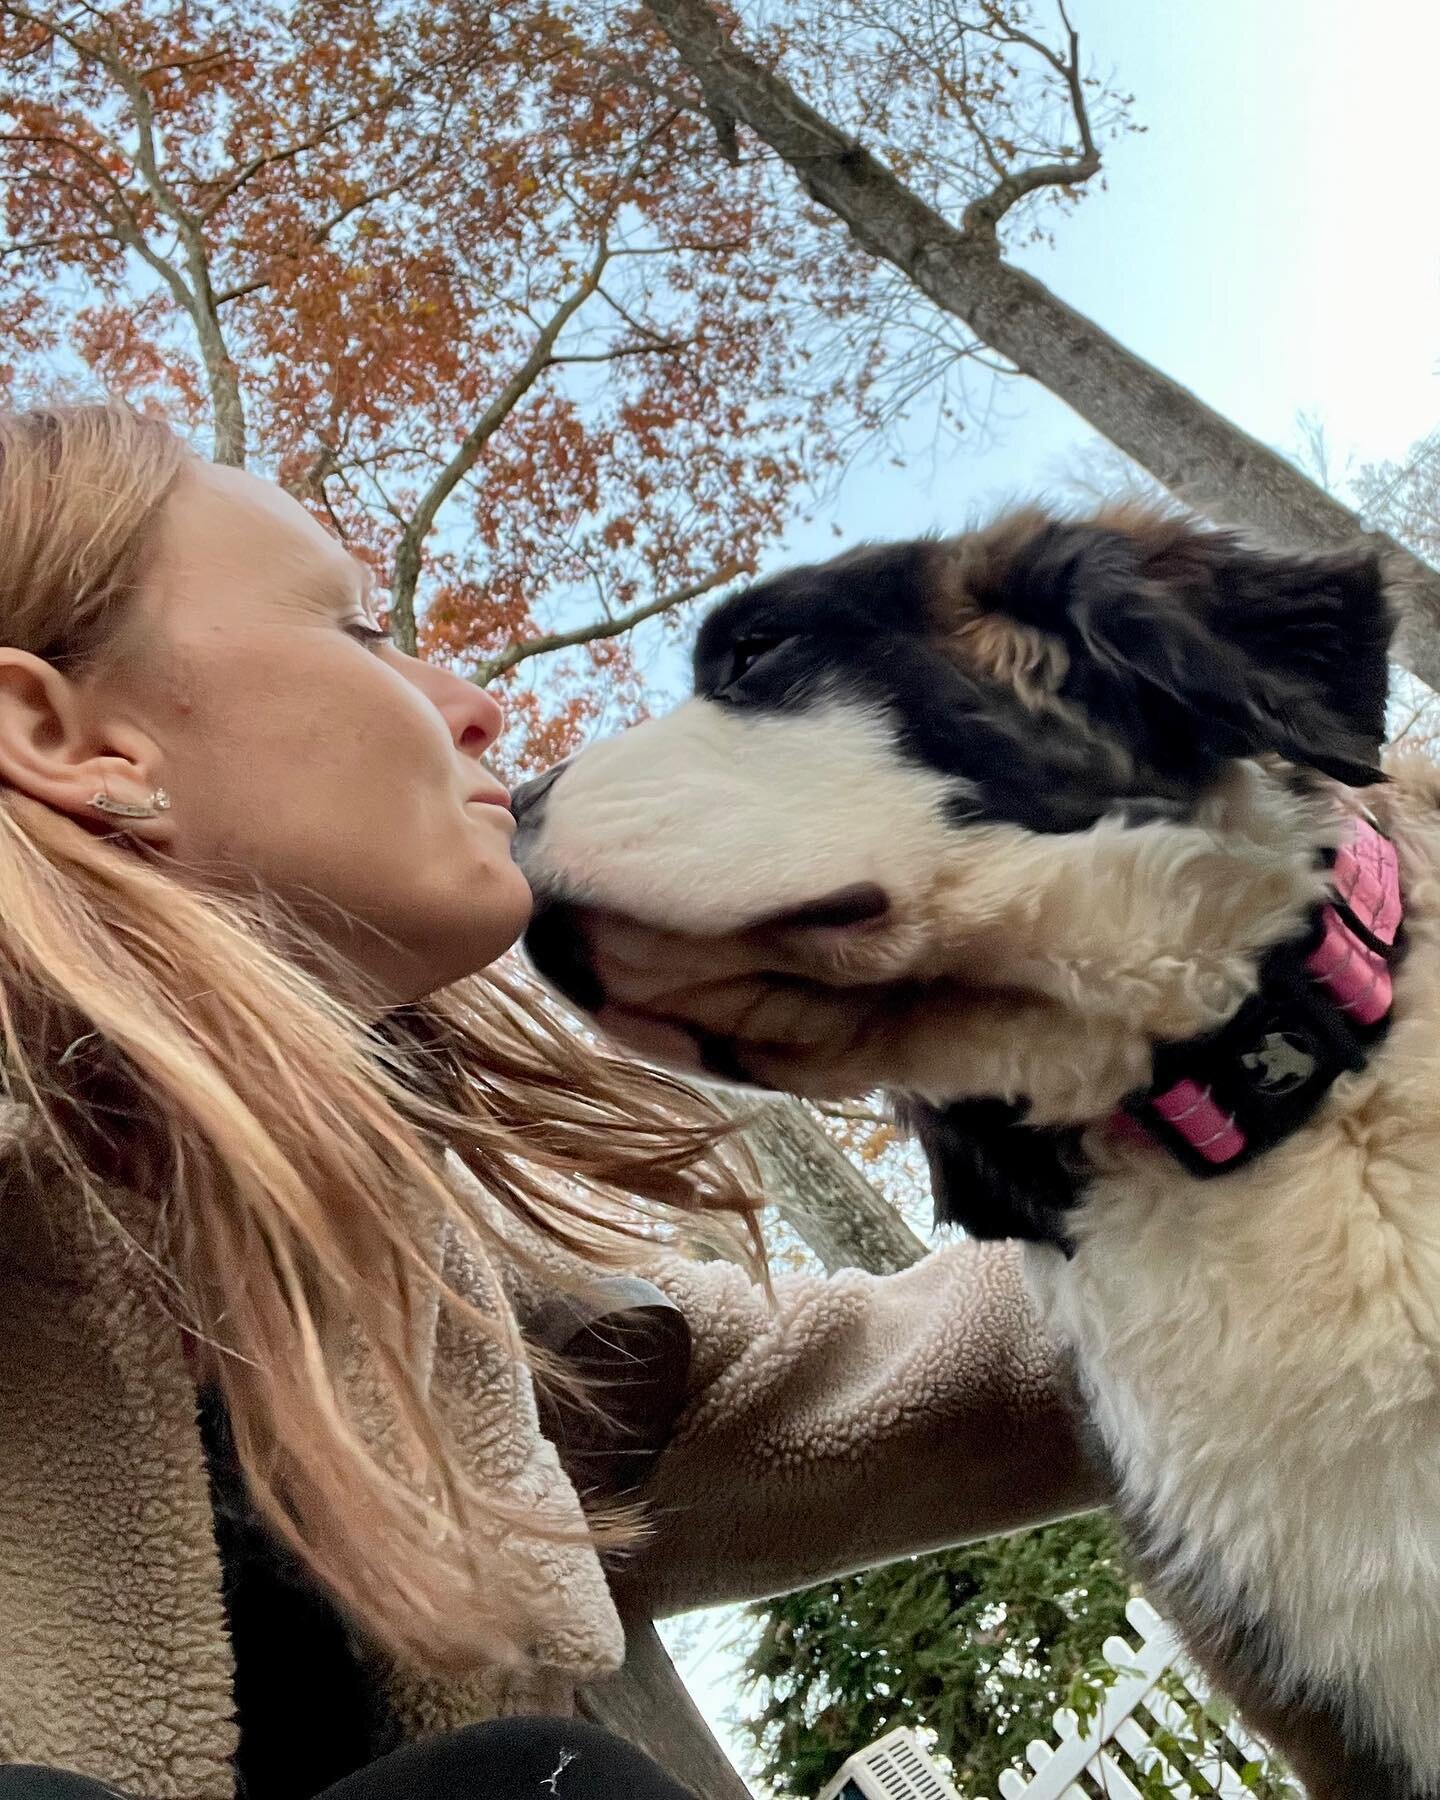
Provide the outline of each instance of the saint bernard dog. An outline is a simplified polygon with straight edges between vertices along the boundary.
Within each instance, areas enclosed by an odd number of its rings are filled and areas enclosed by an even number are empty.
[[[1258,1728],[1288,1752],[1314,1800],[1440,1800],[1440,770],[1418,757],[1381,770],[1391,618],[1378,561],[1366,552],[1304,557],[1268,551],[1181,517],[1117,507],[1083,519],[1026,511],[960,537],[872,546],[762,581],[719,605],[698,633],[692,699],[533,781],[519,796],[519,855],[540,902],[528,944],[540,972],[641,1054],[717,1078],[825,1098],[885,1091],[929,1153],[938,1215],[978,1237],[1022,1238],[1033,1291],[1073,1366],[1146,1587]]]

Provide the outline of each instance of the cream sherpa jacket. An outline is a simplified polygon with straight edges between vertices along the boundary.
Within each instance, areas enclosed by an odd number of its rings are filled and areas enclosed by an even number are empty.
[[[649,1488],[656,1532],[625,1578],[644,1605],[658,1612],[780,1591],[837,1572],[1078,1510],[1100,1497],[1066,1421],[1051,1352],[1028,1309],[1010,1248],[960,1244],[888,1279],[853,1273],[781,1282],[774,1306],[731,1265],[670,1262],[645,1272],[685,1311],[695,1341],[690,1398]],[[93,1224],[47,1219],[40,1233],[0,1229],[0,1758],[73,1768],[153,1800],[231,1800],[232,1669],[195,1389],[177,1331],[119,1244]],[[510,1540],[503,1549],[535,1620],[537,1669],[523,1680],[482,1671],[463,1681],[396,1671],[389,1696],[402,1737],[515,1711],[568,1713],[577,1687],[616,1668],[624,1636],[599,1558],[586,1546]],[[431,1389],[485,1479],[514,1496],[580,1508],[556,1451],[539,1431],[533,1394],[448,1312],[427,1324]]]

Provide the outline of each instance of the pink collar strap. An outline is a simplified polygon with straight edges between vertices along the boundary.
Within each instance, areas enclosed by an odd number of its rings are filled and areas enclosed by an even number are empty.
[[[1368,818],[1351,818],[1345,838],[1331,856],[1333,895],[1313,915],[1304,938],[1277,947],[1262,963],[1258,991],[1225,1026],[1211,1036],[1157,1049],[1151,1088],[1127,1099],[1111,1126],[1131,1139],[1162,1147],[1197,1175],[1217,1175],[1242,1165],[1291,1134],[1314,1113],[1340,1075],[1363,1068],[1389,1022],[1394,997],[1393,968],[1400,952],[1403,908],[1397,855],[1393,844]]]

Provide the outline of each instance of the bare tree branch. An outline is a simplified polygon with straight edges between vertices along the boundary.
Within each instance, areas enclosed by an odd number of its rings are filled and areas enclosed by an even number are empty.
[[[617,60],[610,54],[591,49],[584,53],[600,73],[657,101],[664,101],[678,112],[703,111],[703,104],[697,102],[694,96],[663,82],[658,81],[645,71],[633,65]]]
[[[229,61],[231,53],[226,49],[201,53],[192,57],[184,57],[152,63],[137,71],[138,76],[143,80],[162,73],[187,73],[216,62]]]
[[[0,247],[0,260],[55,249],[65,249],[80,244],[119,244],[121,240],[116,232],[85,232],[73,231],[54,236],[14,242]]]
[[[80,7],[94,19],[104,35],[97,42],[12,0],[4,0],[3,11],[67,44],[80,59],[105,73],[128,102],[136,134],[131,160],[151,202],[175,227],[184,260],[184,273],[157,250],[142,229],[123,187],[99,159],[71,140],[51,140],[82,161],[107,185],[119,210],[106,218],[122,239],[164,283],[193,324],[210,391],[217,461],[243,467],[246,454],[246,423],[238,369],[229,351],[217,310],[201,216],[185,206],[162,173],[160,145],[153,104],[142,73],[123,59],[106,16],[87,0],[79,0]]]
[[[709,576],[629,610],[567,632],[544,634],[512,644],[496,656],[480,664],[471,677],[481,687],[526,660],[560,650],[620,636],[644,622],[711,592],[745,572],[742,563],[731,561]]]
[[[813,1111],[824,1117],[847,1123],[860,1123],[873,1126],[892,1125],[893,1121],[880,1109],[857,1104],[833,1104],[808,1102]]]
[[[417,641],[414,601],[423,555],[423,547],[442,506],[475,463],[486,444],[549,367],[556,345],[566,326],[595,292],[611,252],[603,235],[589,269],[544,324],[524,361],[478,418],[419,501],[405,527],[396,554],[392,592],[392,631],[399,647],[413,654]]]
[[[485,445],[549,368],[565,328],[599,290],[602,277],[614,254],[609,237],[616,214],[649,149],[673,119],[673,113],[657,123],[641,139],[615,185],[614,194],[594,221],[597,246],[582,278],[537,331],[536,338],[523,362],[466,434],[458,448],[420,500],[397,545],[391,594],[393,635],[399,647],[413,654],[417,641],[415,599],[426,541],[442,506],[473,467]],[[576,202],[577,215],[585,219],[591,207]],[[637,328],[637,336],[654,336],[646,328]]]
[[[1002,174],[993,189],[970,203],[962,213],[962,228],[973,235],[994,237],[1005,214],[1023,198],[1046,187],[1073,188],[1091,179],[1101,169],[1101,155],[1094,139],[1081,73],[1078,35],[1061,4],[1060,13],[1067,32],[1068,56],[1060,56],[1041,40],[1008,22],[1003,33],[1008,41],[1023,44],[1044,59],[1066,84],[1081,144],[1079,156],[1035,164]],[[967,100],[962,102],[968,122],[989,151],[989,138],[979,127]]]
[[[122,243],[137,254],[168,287],[179,306],[194,320],[197,302],[183,275],[152,246],[141,227],[124,187],[97,156],[73,140],[52,134],[34,133],[12,133],[0,138],[0,144],[27,144],[59,150],[77,159],[106,187],[117,210],[111,211],[79,183],[69,181],[54,169],[29,171],[26,178],[65,186],[111,226]]]
[[[596,291],[600,299],[613,310],[616,314],[638,337],[654,339],[659,339],[660,334],[636,316],[611,294],[608,288],[603,283],[598,285]]]
[[[194,325],[210,391],[214,428],[214,457],[217,462],[243,467],[247,451],[245,414],[238,369],[230,353],[215,301],[202,216],[184,205],[162,174],[159,143],[152,99],[143,81],[115,50],[96,54],[129,101],[136,125],[135,161],[153,202],[175,224],[183,250],[192,298],[187,309]]]
[[[627,246],[614,251],[615,259],[669,258],[679,254],[714,254],[740,252],[748,246],[745,239],[721,239],[710,241],[701,241],[690,243],[666,243],[654,245]]]
[[[276,149],[253,156],[227,179],[216,194],[201,208],[197,216],[202,221],[209,221],[239,191],[264,169],[291,161],[318,147],[329,137],[346,125],[385,110],[395,104],[401,89],[390,89],[378,100],[359,104],[348,111],[327,119],[308,136]]]
[[[58,38],[85,60],[98,61],[98,53],[92,44],[56,21],[37,14],[13,0],[6,0],[0,7],[0,13],[35,27],[46,37]]]
[[[307,250],[319,247],[349,218],[362,209],[401,192],[422,174],[434,162],[432,158],[390,183],[363,193],[306,234],[305,246]],[[271,276],[260,276],[219,291],[214,297],[217,308],[267,289],[273,285]]]
[[[581,364],[604,364],[639,356],[675,354],[694,345],[698,341],[692,337],[681,339],[667,339],[657,338],[653,341],[617,346],[604,352],[584,353],[557,353],[550,358],[547,367],[556,367]]]

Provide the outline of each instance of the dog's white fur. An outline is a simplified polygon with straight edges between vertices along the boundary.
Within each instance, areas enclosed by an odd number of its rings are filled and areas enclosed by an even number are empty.
[[[963,796],[963,784],[900,762],[887,721],[838,700],[797,715],[742,715],[698,699],[590,748],[569,767],[546,801],[543,832],[527,865],[570,897],[604,907],[617,900],[632,917],[706,936],[737,930],[761,915],[810,901],[816,894],[863,878],[918,891],[933,866],[947,799]]]
[[[1277,769],[1242,762],[1192,818],[1048,837],[943,815],[956,786],[900,757],[882,721],[836,705],[796,716],[743,716],[700,700],[580,758],[557,785],[525,861],[545,886],[664,930],[718,935],[860,880],[880,881],[891,898],[890,916],[857,932],[815,932],[789,951],[818,983],[815,1018],[756,1049],[756,1066],[797,1091],[841,1094],[885,1084],[936,1100],[1026,1096],[1037,1122],[1096,1121],[1085,1142],[1099,1175],[1073,1222],[1074,1260],[1044,1246],[1029,1253],[1035,1289],[1055,1330],[1074,1351],[1098,1429],[1148,1551],[1219,1619],[1250,1608],[1277,1624],[1284,1657],[1262,1675],[1275,1697],[1313,1680],[1335,1697],[1349,1727],[1440,1783],[1440,775],[1413,767],[1376,801],[1400,851],[1409,941],[1390,1035],[1364,1073],[1341,1078],[1315,1121],[1246,1170],[1201,1183],[1158,1152],[1122,1144],[1098,1122],[1148,1074],[1151,1041],[1192,1035],[1228,1016],[1251,989],[1256,953],[1290,935],[1322,889],[1312,849],[1339,825],[1341,792],[1301,802]],[[877,1029],[829,1031],[824,1010],[863,1009],[902,976],[926,995]],[[637,1008],[666,1011],[653,971],[632,996]],[[744,1033],[750,1001],[721,1025]],[[723,1012],[723,980],[704,997]]]
[[[1170,1581],[1178,1577],[1219,1617],[1234,1611],[1236,1597],[1278,1625],[1287,1660],[1263,1673],[1278,1697],[1308,1676],[1341,1700],[1351,1730],[1396,1750],[1433,1780],[1440,1768],[1440,1031],[1440,783],[1428,769],[1378,801],[1401,854],[1409,939],[1390,1036],[1364,1073],[1342,1078],[1318,1118],[1248,1168],[1214,1182],[1186,1181],[1165,1158],[1102,1140],[1090,1147],[1103,1172],[1073,1224],[1078,1247],[1071,1263],[1042,1248],[1029,1256],[1034,1283],[1056,1332],[1076,1350],[1096,1422],[1121,1480],[1126,1513],[1148,1526]]]

